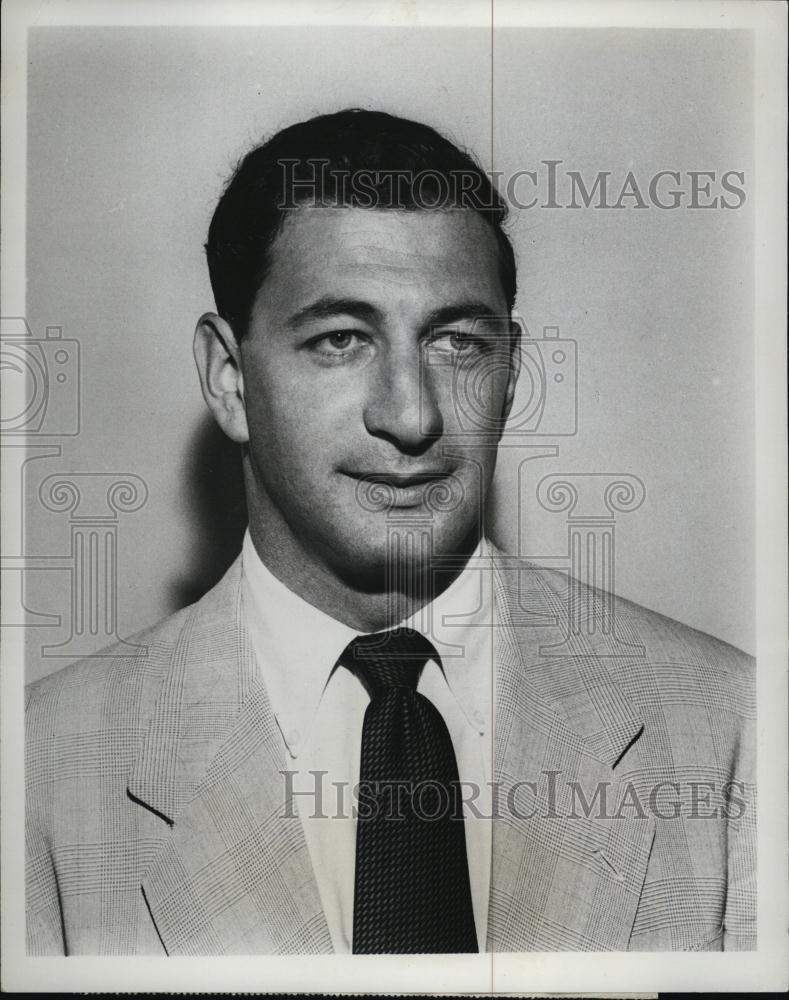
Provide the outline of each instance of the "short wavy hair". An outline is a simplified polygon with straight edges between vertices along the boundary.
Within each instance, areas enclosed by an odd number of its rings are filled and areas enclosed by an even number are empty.
[[[211,284],[218,312],[233,328],[238,339],[246,333],[254,301],[269,268],[273,246],[289,210],[305,205],[411,210],[467,208],[478,213],[492,229],[498,250],[500,279],[510,314],[516,297],[516,266],[512,245],[503,228],[508,206],[474,158],[429,126],[379,111],[347,109],[288,126],[248,153],[238,164],[215,209],[205,246]]]

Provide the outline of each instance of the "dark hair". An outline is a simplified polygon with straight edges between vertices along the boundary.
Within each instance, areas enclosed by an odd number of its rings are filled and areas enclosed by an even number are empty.
[[[483,217],[494,233],[499,254],[499,272],[509,311],[513,308],[516,291],[516,267],[512,246],[502,227],[508,208],[490,180],[473,158],[429,126],[378,111],[347,109],[286,127],[241,159],[214,212],[205,248],[217,310],[240,338],[245,333],[256,294],[268,270],[270,250],[289,210],[305,204],[409,210],[469,207]]]

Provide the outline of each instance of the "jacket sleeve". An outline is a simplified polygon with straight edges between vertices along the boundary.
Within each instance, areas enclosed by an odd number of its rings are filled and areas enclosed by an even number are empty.
[[[35,956],[66,954],[62,914],[56,873],[49,834],[54,786],[52,763],[54,741],[48,721],[54,706],[51,697],[36,698],[29,688],[26,713],[25,778],[26,794],[25,839],[26,870],[25,875],[26,927],[27,954]]]
[[[27,822],[26,827],[26,938],[28,956],[65,955],[65,943],[63,937],[63,924],[54,866],[45,836],[35,822]]]
[[[757,946],[756,907],[757,902],[756,757],[755,693],[755,676],[753,661],[749,660],[749,698],[743,708],[744,721],[736,749],[734,776],[730,789],[727,830],[728,858],[727,892],[724,919],[724,950],[740,951],[755,950]]]

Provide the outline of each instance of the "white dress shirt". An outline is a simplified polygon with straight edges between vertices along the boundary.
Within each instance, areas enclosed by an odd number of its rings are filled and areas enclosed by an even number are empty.
[[[320,611],[287,588],[264,566],[247,531],[243,545],[243,610],[253,648],[284,743],[290,774],[283,777],[283,805],[290,786],[303,828],[333,946],[337,953],[351,953],[352,945],[356,825],[353,791],[359,780],[362,722],[370,698],[358,678],[337,663],[344,649],[360,633]],[[443,669],[431,659],[422,671],[417,688],[440,711],[452,739],[464,793],[464,821],[473,907],[480,951],[486,950],[491,854],[490,796],[492,675],[491,575],[474,564],[487,551],[483,540],[457,579],[434,601],[402,623],[423,633],[432,641],[442,659]]]

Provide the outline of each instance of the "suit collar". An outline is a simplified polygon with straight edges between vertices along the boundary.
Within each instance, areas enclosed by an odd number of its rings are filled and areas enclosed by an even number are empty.
[[[494,549],[496,644],[496,663],[504,681],[509,677],[566,727],[581,739],[589,753],[613,768],[638,738],[643,728],[643,719],[625,693],[628,671],[643,661],[643,647],[637,644],[621,645],[612,656],[606,637],[595,630],[568,638],[570,601],[578,600],[579,588],[583,593],[583,599],[592,610],[603,597],[558,573],[543,569]]]
[[[496,570],[496,718],[495,775],[500,800],[494,829],[488,944],[490,951],[627,950],[654,837],[654,818],[624,810],[616,816],[628,785],[616,769],[643,731],[642,721],[622,693],[621,668],[597,652],[594,641],[574,640],[574,647],[567,649],[567,592],[544,571],[502,557]],[[576,796],[579,787],[592,806],[588,814]],[[606,804],[593,798],[599,789],[607,798]]]
[[[144,898],[166,951],[171,955],[244,954],[331,952],[332,946],[299,817],[287,809],[282,742],[240,614],[240,564],[237,560],[220,583],[187,613],[145,742],[127,788],[132,798],[159,815],[172,827],[162,849],[156,854],[141,884]]]
[[[237,721],[241,707],[257,682],[257,668],[247,635],[239,619],[241,564],[237,558],[219,583],[190,609],[174,649],[147,735],[128,786],[131,795],[172,823],[196,789],[210,761]]]

